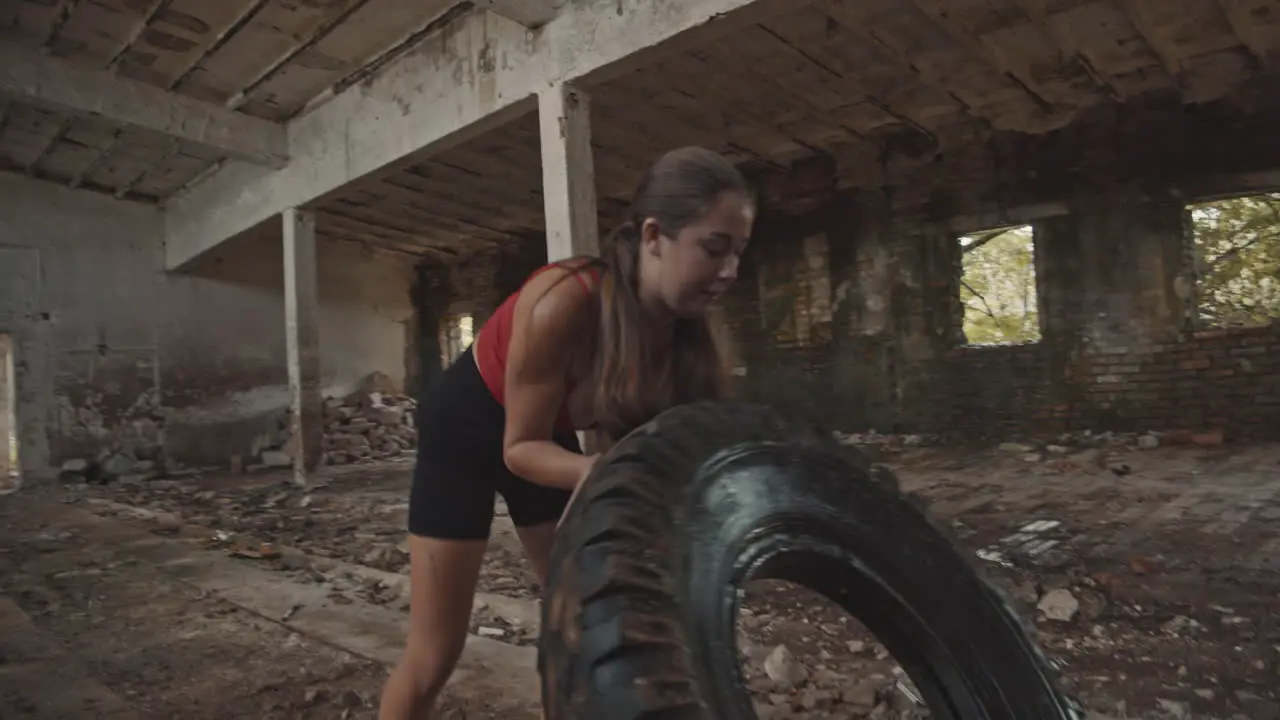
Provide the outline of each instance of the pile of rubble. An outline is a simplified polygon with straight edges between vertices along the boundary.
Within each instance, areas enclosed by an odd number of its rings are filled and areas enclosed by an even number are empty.
[[[1067,469],[1095,466],[1121,476],[1129,473],[1128,465],[1112,463],[1113,458],[1135,451],[1148,451],[1164,447],[1184,447],[1217,448],[1224,443],[1222,431],[1193,432],[1189,431],[1177,431],[1134,433],[1124,433],[1083,431],[1078,433],[1064,434],[1048,442],[1004,442],[999,445],[998,451],[1030,463],[1047,463]]]
[[[1179,430],[1149,431],[1140,433],[1102,432],[1087,430],[1060,435],[1057,439],[1057,444],[1066,446],[1089,447],[1123,447],[1129,449],[1150,450],[1165,446],[1182,446],[1215,447],[1221,446],[1225,439],[1223,431],[1219,429],[1206,429],[1198,430],[1183,429]]]
[[[364,378],[352,392],[343,397],[325,397],[323,403],[324,431],[322,465],[343,465],[393,459],[411,455],[416,446],[415,411],[417,401],[402,394],[395,382],[384,373],[375,371]],[[252,453],[259,462],[244,469],[291,468],[296,450],[290,434],[287,412],[281,419],[280,432],[274,443],[262,445]]]
[[[65,479],[85,479],[91,482],[104,482],[124,477],[147,479],[158,476],[163,465],[163,435],[166,416],[158,390],[150,389],[140,394],[130,406],[121,411],[107,412],[101,393],[91,393],[75,406],[67,396],[58,396],[57,420],[61,443],[77,451],[78,457],[73,457],[64,462],[59,473]]]
[[[416,447],[417,432],[415,426],[416,401],[408,397],[375,391],[361,391],[340,399],[326,399],[324,408],[325,426],[323,464],[338,465],[396,458],[411,453]]]
[[[94,484],[118,481],[134,482],[187,476],[207,471],[226,471],[227,465],[201,468],[185,468],[162,453],[163,414],[154,393],[148,393],[113,426],[108,428],[100,413],[88,407],[73,408],[65,401],[63,425],[72,429],[71,440],[80,440],[90,451],[62,463],[60,475],[65,482],[85,481]],[[324,398],[323,464],[338,465],[411,457],[416,446],[415,399],[403,395],[388,375],[374,371],[360,382],[355,391],[343,397]],[[228,464],[233,473],[292,467],[296,449],[290,433],[289,411],[286,407],[253,442],[247,454],[229,457]]]

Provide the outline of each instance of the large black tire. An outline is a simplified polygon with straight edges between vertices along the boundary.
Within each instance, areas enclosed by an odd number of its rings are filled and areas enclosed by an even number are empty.
[[[539,667],[546,720],[744,720],[756,717],[739,672],[735,629],[740,587],[749,579],[782,578],[820,592],[857,618],[883,643],[910,676],[937,720],[1062,720],[1084,716],[1058,688],[1049,665],[1013,610],[916,503],[899,491],[895,478],[814,426],[787,420],[764,407],[737,403],[700,403],[672,409],[626,438],[600,461],[570,508],[556,540],[543,606]]]

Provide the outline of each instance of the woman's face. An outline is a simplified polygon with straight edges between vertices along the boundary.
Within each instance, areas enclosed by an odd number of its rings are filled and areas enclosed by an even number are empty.
[[[654,219],[646,220],[641,230],[641,272],[642,294],[658,300],[677,316],[686,317],[701,315],[736,280],[741,255],[746,248],[753,226],[755,210],[748,197],[738,192],[724,192],[703,217],[688,225],[673,237],[665,236]]]

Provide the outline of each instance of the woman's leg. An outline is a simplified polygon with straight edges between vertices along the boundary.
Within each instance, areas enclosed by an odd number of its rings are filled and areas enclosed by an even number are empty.
[[[410,620],[404,653],[384,688],[379,716],[381,720],[423,720],[431,717],[436,699],[458,660],[466,640],[475,589],[489,535],[495,500],[494,475],[482,459],[493,452],[487,447],[471,447],[466,440],[441,430],[442,424],[437,420],[420,425],[419,456],[409,500]]]
[[[469,626],[475,588],[487,542],[482,540],[444,540],[411,535],[409,540],[410,556],[410,625],[405,651],[383,690],[378,720],[429,720],[437,697],[448,679],[464,647]]]
[[[431,383],[417,405],[418,453],[409,500],[408,524],[410,559],[410,622],[404,652],[383,690],[379,720],[422,720],[431,718],[436,701],[465,647],[475,590],[493,519],[496,481],[505,469],[502,460],[503,413],[480,374],[471,348]]]

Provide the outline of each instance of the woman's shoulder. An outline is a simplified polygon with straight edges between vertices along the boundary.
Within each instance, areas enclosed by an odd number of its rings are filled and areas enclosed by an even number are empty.
[[[576,256],[550,264],[559,268],[563,271],[580,279],[594,283],[598,283],[606,268],[605,260],[595,256]]]
[[[586,257],[582,258],[571,258],[549,264],[539,269],[529,280],[521,292],[521,303],[532,314],[554,322],[570,323],[594,307],[594,297],[603,272],[603,263],[597,259]]]
[[[529,286],[537,283],[549,291],[556,291],[561,295],[568,289],[575,290],[578,296],[591,295],[596,291],[605,271],[605,263],[598,258],[590,256],[577,256],[549,263],[539,269],[529,281]]]

